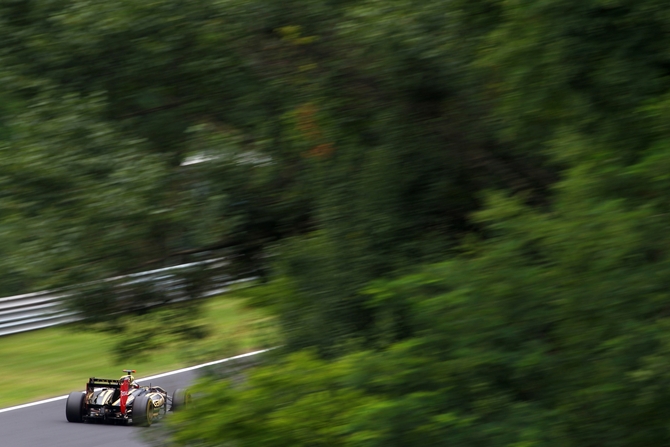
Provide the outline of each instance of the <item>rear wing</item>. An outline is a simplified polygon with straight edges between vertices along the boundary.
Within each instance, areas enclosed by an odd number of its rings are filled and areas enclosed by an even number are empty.
[[[107,379],[91,377],[88,382],[86,387],[87,391],[91,391],[95,388],[121,388],[121,381],[114,379]]]

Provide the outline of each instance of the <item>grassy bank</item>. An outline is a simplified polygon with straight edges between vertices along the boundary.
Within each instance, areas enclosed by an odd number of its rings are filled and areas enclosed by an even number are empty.
[[[185,342],[177,342],[153,350],[148,354],[124,360],[114,355],[113,349],[119,337],[109,333],[77,330],[70,326],[57,327],[4,337],[0,337],[0,408],[65,394],[74,390],[82,389],[89,376],[116,378],[122,374],[122,369],[129,368],[136,369],[138,378],[173,369],[251,351],[272,344],[274,336],[272,319],[261,311],[245,307],[242,300],[227,296],[210,299],[205,305],[203,320],[211,331],[209,336],[200,340]]]

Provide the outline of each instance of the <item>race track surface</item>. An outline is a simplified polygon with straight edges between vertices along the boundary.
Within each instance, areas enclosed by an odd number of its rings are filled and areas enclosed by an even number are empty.
[[[66,399],[14,410],[0,414],[0,445],[16,447],[35,447],[39,446],[62,447],[146,447],[152,445],[143,439],[143,435],[159,435],[161,431],[158,423],[148,429],[143,427],[122,426],[82,423],[68,423],[65,417],[65,407]],[[164,388],[171,395],[176,388],[186,388],[196,376],[195,370],[181,373],[150,381]],[[137,380],[142,384],[148,384],[147,381]],[[82,389],[86,380],[82,379]]]
[[[0,410],[0,446],[15,447],[121,447],[147,447],[155,445],[151,440],[162,436],[161,421],[148,428],[82,423],[68,423],[65,417],[66,398],[62,399],[22,408]],[[219,362],[211,363],[149,380],[137,379],[141,385],[154,384],[162,387],[171,395],[176,388],[187,388],[197,376],[198,368]],[[85,377],[82,381],[82,391],[87,379]]]

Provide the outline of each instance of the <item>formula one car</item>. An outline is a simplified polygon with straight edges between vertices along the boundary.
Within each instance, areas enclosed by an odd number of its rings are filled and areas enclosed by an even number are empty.
[[[190,397],[187,391],[182,389],[176,390],[170,398],[164,389],[158,386],[141,386],[136,383],[132,374],[136,370],[123,370],[126,374],[118,380],[112,379],[90,378],[86,386],[85,392],[73,392],[69,394],[66,404],[66,417],[69,422],[106,422],[149,426],[152,422],[161,418],[169,411],[174,411],[186,405]]]

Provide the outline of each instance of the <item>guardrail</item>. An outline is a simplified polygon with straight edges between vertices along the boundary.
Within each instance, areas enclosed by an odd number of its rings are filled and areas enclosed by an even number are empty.
[[[0,336],[35,330],[81,320],[79,313],[67,309],[64,304],[65,294],[43,291],[2,298],[0,298]],[[174,295],[167,301],[163,301],[163,304],[181,301],[185,299],[178,291],[181,285],[179,281],[171,272],[181,269],[192,267],[201,263],[191,263],[127,275],[111,279],[127,285],[139,282],[151,282],[156,289],[161,290],[167,296]],[[236,280],[224,279],[212,282],[210,290],[202,294],[201,299],[226,292],[231,285],[255,279],[251,277]],[[218,260],[212,261],[203,261],[202,264],[210,264]]]
[[[0,298],[0,336],[44,328],[75,321],[78,319],[77,313],[66,309],[63,305],[63,296],[44,291],[3,298]]]

